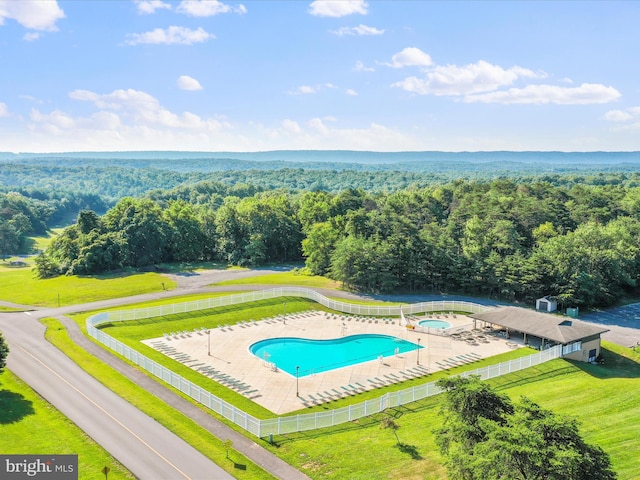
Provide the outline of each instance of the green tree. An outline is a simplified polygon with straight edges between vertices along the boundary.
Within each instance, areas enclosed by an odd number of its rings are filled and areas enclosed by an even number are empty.
[[[6,342],[2,333],[1,331],[0,333],[0,374],[3,373],[4,369],[6,365],[6,360],[9,352],[9,348],[7,343]]]
[[[385,415],[382,419],[380,424],[380,428],[385,429],[392,430],[394,434],[396,439],[397,445],[401,445],[399,439],[397,432],[399,430],[400,426],[391,415]]]
[[[168,241],[171,234],[169,226],[163,217],[162,212],[158,204],[148,199],[142,199],[124,198],[104,216],[103,221],[108,230],[112,232],[120,232],[127,247],[126,252],[128,256],[122,264],[137,267],[150,265],[166,260]]]
[[[54,277],[60,275],[60,268],[58,264],[53,260],[47,252],[43,252],[35,257],[35,265],[33,269],[37,277],[41,279]]]
[[[609,457],[600,447],[587,444],[580,435],[576,420],[562,417],[542,408],[527,398],[523,398],[515,407],[513,415],[508,416],[505,424],[485,423],[488,430],[486,441],[476,445],[473,452],[478,478],[493,479],[526,480],[530,479],[571,480],[596,479],[601,480],[612,480],[617,477],[611,468]]]
[[[314,275],[324,275],[329,272],[332,254],[339,236],[338,233],[328,221],[315,224],[308,229],[307,237],[302,242],[302,251],[306,258],[306,266]]]
[[[79,212],[77,220],[77,225],[79,229],[81,234],[88,234],[93,230],[97,230],[101,231],[103,227],[100,217],[94,212],[90,210],[83,210]]]
[[[439,380],[437,384],[445,390],[442,407],[444,425],[438,432],[438,444],[444,456],[450,480],[612,480],[617,477],[612,470],[608,455],[599,447],[588,444],[581,438],[576,420],[564,418],[540,407],[529,399],[524,398],[514,406],[507,397],[494,392],[476,376],[467,378],[457,377]]]

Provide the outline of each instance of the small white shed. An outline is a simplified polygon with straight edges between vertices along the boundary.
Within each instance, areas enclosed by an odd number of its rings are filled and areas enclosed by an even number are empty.
[[[544,297],[536,300],[536,310],[540,310],[546,312],[552,312],[557,310],[557,302],[548,296]]]

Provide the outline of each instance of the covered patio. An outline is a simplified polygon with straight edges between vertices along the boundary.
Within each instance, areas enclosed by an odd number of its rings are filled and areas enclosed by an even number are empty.
[[[541,350],[556,345],[563,345],[563,356],[577,361],[594,362],[600,353],[600,340],[601,334],[609,331],[608,329],[568,317],[539,312],[518,307],[509,306],[482,313],[468,315],[476,322],[482,322],[483,327],[489,326],[493,328],[497,326],[507,339],[521,339],[524,344]]]

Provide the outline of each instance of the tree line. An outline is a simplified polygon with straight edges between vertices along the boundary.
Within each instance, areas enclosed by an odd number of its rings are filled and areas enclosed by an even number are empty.
[[[151,193],[142,198],[123,198],[102,217],[91,211],[81,211],[76,224],[66,229],[39,259],[37,270],[41,276],[60,274],[90,274],[127,267],[141,267],[156,263],[213,260],[248,266],[305,260],[308,273],[329,276],[350,288],[374,292],[409,291],[458,292],[528,302],[543,295],[552,295],[564,306],[606,306],[635,293],[640,269],[640,187],[611,183],[554,185],[548,181],[516,182],[507,178],[488,181],[458,181],[421,188],[410,188],[388,193],[349,188],[336,193],[324,191],[289,192],[284,190],[261,191],[249,185],[238,186],[234,196],[214,182]]]
[[[86,208],[92,208],[103,211],[107,208],[103,201],[97,196],[66,192],[50,193],[30,189],[28,190],[0,192],[0,257],[5,258],[10,255],[22,253],[30,253],[31,246],[29,236],[45,234],[51,227],[59,223],[68,223],[74,219],[79,209]]]

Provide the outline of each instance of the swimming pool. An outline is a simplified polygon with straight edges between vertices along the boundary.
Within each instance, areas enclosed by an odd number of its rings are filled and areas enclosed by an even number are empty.
[[[377,334],[360,334],[335,339],[323,340],[318,340],[290,337],[284,337],[262,340],[251,345],[249,349],[252,354],[261,359],[275,364],[278,368],[296,377],[296,367],[299,367],[297,375],[301,377],[374,360],[380,357],[387,357],[399,353],[409,352],[423,347],[408,341],[392,336]]]
[[[428,319],[427,320],[423,320],[418,322],[418,326],[428,328],[432,328],[443,329],[450,328],[452,325],[448,322],[440,320],[436,320]]]

